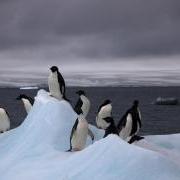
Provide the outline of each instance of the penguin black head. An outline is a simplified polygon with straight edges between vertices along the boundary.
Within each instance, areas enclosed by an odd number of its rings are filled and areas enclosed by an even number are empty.
[[[20,94],[16,99],[17,100],[27,99],[33,106],[34,100],[34,99],[24,94]]]
[[[29,97],[28,96],[24,94],[20,94],[16,99],[16,100],[29,99]]]
[[[138,100],[134,100],[133,105],[133,106],[138,107],[139,103],[139,101]]]
[[[80,90],[75,93],[79,95],[79,96],[84,95],[85,95],[85,92],[82,90]]]
[[[57,66],[53,66],[49,69],[53,72],[58,72],[59,70]]]
[[[110,104],[111,104],[111,100],[108,99],[106,100],[99,106],[98,113],[99,113],[102,107],[107,105]]]
[[[104,101],[103,105],[111,104],[111,100],[108,99]]]

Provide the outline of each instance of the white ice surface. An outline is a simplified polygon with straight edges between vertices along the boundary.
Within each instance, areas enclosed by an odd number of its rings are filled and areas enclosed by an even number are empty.
[[[43,90],[40,90],[36,98],[35,104],[22,125],[15,129],[0,135],[0,180],[97,180],[101,179],[104,180],[175,180],[180,180],[180,167],[179,163],[180,151],[180,134],[165,136],[149,136],[141,142],[136,143],[136,145],[130,145],[122,140],[117,136],[111,135],[103,139],[104,131],[92,126],[89,128],[94,132],[96,142],[92,143],[89,137],[87,141],[87,147],[83,150],[79,152],[64,152],[69,149],[69,138],[71,130],[77,116],[70,105],[65,101],[60,101],[48,96],[48,93]]]

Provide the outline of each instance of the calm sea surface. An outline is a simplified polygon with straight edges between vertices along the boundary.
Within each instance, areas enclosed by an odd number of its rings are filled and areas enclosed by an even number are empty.
[[[95,118],[98,107],[105,99],[111,99],[113,107],[113,115],[116,122],[117,123],[123,114],[131,105],[134,99],[138,99],[140,102],[140,108],[142,115],[142,120],[143,126],[141,130],[141,134],[159,134],[180,133],[180,106],[163,106],[153,105],[152,103],[158,96],[165,97],[177,97],[180,101],[180,87],[88,87],[84,88],[80,87],[67,87],[67,96],[71,101],[73,106],[79,97],[74,93],[78,90],[81,89],[85,90],[91,102],[91,109],[87,119],[90,123],[95,124]],[[22,123],[26,116],[26,114],[22,104],[15,99],[21,93],[29,95],[33,97],[35,96],[38,90],[22,90],[15,88],[0,88],[0,105],[6,108],[10,115],[11,121],[11,128],[14,128],[18,126]]]

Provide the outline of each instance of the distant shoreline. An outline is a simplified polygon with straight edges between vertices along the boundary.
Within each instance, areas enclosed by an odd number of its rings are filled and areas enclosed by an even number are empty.
[[[138,86],[134,85],[120,86],[122,85],[116,86],[69,86],[68,84],[67,88],[169,88],[167,87],[172,88],[180,88],[180,85],[171,85],[167,86],[167,85],[162,86],[156,85],[140,85]],[[47,86],[20,86],[22,87],[14,86],[0,86],[1,89],[7,89],[5,88],[16,89],[20,89],[25,90],[32,89],[36,90],[34,89],[40,89],[44,88],[46,89],[49,87]]]

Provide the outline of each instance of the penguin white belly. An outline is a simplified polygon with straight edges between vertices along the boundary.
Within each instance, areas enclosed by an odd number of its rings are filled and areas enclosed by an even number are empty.
[[[4,132],[10,129],[10,121],[8,115],[7,115],[5,110],[1,108],[0,109],[0,132]]]
[[[85,96],[81,95],[81,98],[83,102],[82,109],[82,110],[84,117],[86,117],[89,111],[90,107],[90,102]]]
[[[54,97],[60,100],[61,98],[62,100],[62,95],[60,91],[60,88],[58,80],[57,73],[50,73],[49,77],[48,78],[48,83],[50,94]]]
[[[110,117],[111,117],[112,108],[111,104],[109,104],[101,108],[100,112],[99,112],[97,117],[96,118],[96,123],[99,128],[106,129],[110,124],[111,123],[107,123],[104,119],[103,121],[103,118]]]
[[[101,108],[100,112],[98,114],[99,117],[102,118],[111,117],[112,109],[112,105],[110,104],[107,105]]]
[[[86,120],[80,120],[78,123],[78,125],[75,132],[74,133],[71,141],[72,149],[73,150],[81,150],[85,147],[88,134],[88,124]]]
[[[26,112],[29,113],[32,107],[31,103],[26,99],[22,98],[22,99]]]
[[[129,137],[130,139],[130,135],[132,128],[132,118],[131,114],[128,114],[126,124],[124,128],[120,131],[119,136],[124,140],[128,141]]]

